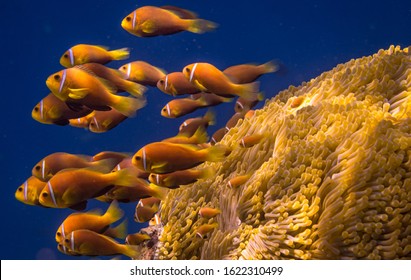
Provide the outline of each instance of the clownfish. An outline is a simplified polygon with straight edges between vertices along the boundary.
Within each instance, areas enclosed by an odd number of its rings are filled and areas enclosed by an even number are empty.
[[[137,232],[139,233],[129,234],[127,235],[125,239],[125,243],[129,245],[139,245],[144,242],[148,240],[151,240],[151,238],[148,234]]]
[[[175,188],[181,185],[191,184],[202,178],[211,178],[215,174],[215,170],[211,167],[200,169],[191,169],[181,170],[169,173],[163,174],[156,174],[154,173],[150,174],[149,179],[150,182],[159,186],[169,188]]]
[[[208,135],[206,130],[205,128],[200,126],[196,130],[193,135],[188,135],[190,134],[183,131],[183,132],[180,131],[176,136],[164,139],[161,141],[164,142],[174,143],[181,144],[199,144],[206,143],[208,139]]]
[[[228,186],[231,188],[236,188],[248,181],[251,176],[250,174],[245,174],[247,175],[241,175],[231,178],[228,182]]]
[[[121,219],[125,213],[119,208],[117,201],[113,201],[108,208],[106,212],[102,215],[97,211],[92,211],[85,213],[74,213],[69,215],[61,224],[56,232],[55,238],[58,243],[63,241],[72,231],[80,229],[86,229],[100,233],[104,233],[108,229],[110,225]],[[124,235],[124,233],[120,235]]]
[[[39,201],[39,197],[41,192],[46,184],[47,183],[43,181],[34,176],[30,176],[21,186],[19,186],[15,193],[15,198],[19,201],[29,205],[40,205]]]
[[[139,223],[143,223],[148,221],[152,219],[154,216],[159,210],[160,205],[161,201],[160,199],[153,197],[150,197],[141,199],[140,200],[136,206],[135,211],[134,220]]]
[[[182,98],[178,99],[174,99],[170,101],[163,107],[161,111],[161,115],[164,117],[171,118],[175,118],[183,116],[187,114],[191,113],[200,108],[206,107],[210,104],[203,98],[196,99],[186,98]]]
[[[140,252],[138,250],[135,246],[128,245],[119,243],[113,239],[104,235],[85,229],[79,229],[71,232],[64,240],[63,245],[67,248],[70,253],[75,253],[80,255],[93,256],[103,256],[123,254],[131,258],[137,258]]]
[[[199,216],[209,219],[214,217],[221,213],[221,210],[215,208],[207,207],[201,207],[199,211]]]
[[[179,133],[189,136],[193,135],[198,129],[200,127],[204,128],[205,130],[210,125],[214,125],[215,123],[215,114],[214,112],[209,110],[203,117],[191,118],[186,120],[180,125],[179,129]]]
[[[133,157],[132,163],[141,169],[147,172],[162,174],[191,168],[196,166],[206,161],[220,161],[224,159],[226,151],[226,146],[218,145],[203,149],[196,145],[186,144],[177,144],[165,142],[153,142],[140,149]]]
[[[145,106],[145,101],[143,98],[139,99],[123,96],[116,95],[117,90],[114,88],[107,82],[79,68],[69,68],[53,74],[48,77],[46,83],[51,92],[57,96],[61,100],[67,102],[81,104],[95,110],[109,110],[110,108],[114,108],[126,116],[133,116],[137,110]]]
[[[235,65],[227,68],[222,72],[230,77],[234,81],[239,84],[250,83],[254,81],[264,74],[275,72],[279,70],[279,65],[273,61],[268,62],[260,65],[248,64]]]
[[[184,18],[190,13],[188,12],[181,16],[181,8],[174,8],[170,6],[162,7],[148,6],[144,6],[135,10],[124,18],[121,23],[122,28],[131,34],[141,37],[150,37],[162,35],[168,35],[184,31],[187,31],[200,34],[215,29],[217,25],[211,21],[195,18]],[[191,15],[195,16],[192,12]]]
[[[182,72],[174,72],[166,75],[158,80],[157,84],[157,88],[161,90],[163,92],[170,95],[175,96],[187,94],[194,94],[200,92],[200,90],[190,83]]]
[[[109,110],[111,111],[96,111],[90,119],[88,123],[88,129],[93,132],[96,133],[101,133],[106,132],[114,128],[126,119],[127,119],[127,116],[126,116],[114,109]]]
[[[80,106],[74,110],[68,105],[64,102],[58,99],[52,92],[45,97],[33,108],[32,113],[32,118],[41,123],[46,124],[50,124],[65,125],[69,124],[69,119],[75,119],[83,117],[91,113],[92,111],[91,109],[84,106]]]
[[[55,208],[66,208],[86,202],[88,199],[97,197],[111,189],[114,185],[129,186],[133,186],[137,178],[129,170],[125,169],[115,172],[105,174],[97,171],[85,168],[78,169],[69,169],[63,170],[54,175],[47,183],[40,195],[39,202],[44,206]]]
[[[67,68],[82,64],[93,62],[103,64],[105,64],[113,60],[121,60],[129,58],[129,48],[123,48],[109,51],[107,47],[85,44],[79,44],[74,46],[69,49],[61,56],[60,61],[61,65]]]
[[[105,193],[105,197],[113,200],[117,200],[121,202],[128,202],[137,201],[142,198],[153,197],[151,196],[158,198],[162,200],[166,197],[168,191],[166,188],[162,188],[156,185],[148,183],[146,180],[137,177],[134,179],[135,183],[130,186],[115,186]]]
[[[142,61],[134,61],[121,66],[118,68],[124,75],[126,79],[144,85],[152,86],[156,86],[158,81],[166,75],[165,71],[146,62]]]
[[[185,66],[183,69],[183,73],[189,81],[201,91],[210,92],[221,96],[228,97],[240,96],[246,99],[256,99],[258,95],[259,83],[257,82],[250,83],[244,84],[237,84],[231,81],[229,77],[213,65],[208,63],[195,63]]]
[[[225,128],[227,127],[223,127],[219,129],[218,129],[212,136],[210,140],[210,144],[212,145],[216,145],[217,143],[221,141],[221,140],[225,135],[228,131],[229,130]]]
[[[244,148],[248,148],[253,146],[259,143],[264,139],[268,137],[269,137],[269,133],[257,133],[255,134],[249,135],[242,138],[239,142],[240,146]]]
[[[216,228],[218,227],[218,224],[216,223],[212,223],[214,224],[204,224],[198,227],[196,231],[196,235],[201,238],[204,239],[205,239],[207,234],[211,232]]]

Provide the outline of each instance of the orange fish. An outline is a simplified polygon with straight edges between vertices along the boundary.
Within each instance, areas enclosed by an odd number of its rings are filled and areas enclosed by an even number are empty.
[[[218,224],[216,223],[212,223],[214,224],[204,224],[198,227],[196,231],[196,235],[201,238],[204,239],[205,239],[207,234],[214,230],[214,229],[218,227]]]
[[[161,200],[157,198],[153,197],[149,197],[147,198],[142,198],[138,203],[135,209],[135,211],[134,220],[139,223],[143,223],[148,221],[151,220],[158,211],[160,206]]]
[[[152,86],[156,86],[158,81],[166,75],[165,71],[150,64],[146,62],[142,61],[134,61],[120,67],[119,69],[125,76],[128,80],[144,85]]]
[[[145,172],[139,169],[134,165],[132,163],[132,159],[130,154],[130,157],[125,158],[120,162],[119,162],[113,170],[112,172],[118,171],[125,168],[132,169],[132,170],[136,177],[143,179],[148,179],[148,178],[150,174],[151,173]]]
[[[229,77],[213,65],[208,63],[195,63],[184,67],[183,72],[187,79],[201,91],[210,92],[221,96],[228,97],[239,96],[248,99],[255,99],[258,94],[259,83],[255,82],[246,84],[237,84],[232,82]]]
[[[218,129],[212,136],[210,141],[211,145],[214,145],[221,141],[221,140],[228,131],[225,127]]]
[[[135,234],[131,234],[127,235],[126,240],[125,238],[125,243],[129,245],[138,245],[148,240],[151,240],[151,238],[148,234],[142,233],[133,233]]]
[[[203,207],[199,209],[199,214],[201,217],[209,219],[214,217],[221,213],[221,210],[214,208],[207,207]]]
[[[96,110],[109,110],[111,106],[126,116],[133,116],[137,110],[145,106],[145,100],[116,95],[116,89],[112,88],[109,84],[105,82],[101,79],[89,73],[78,68],[70,68],[63,70],[49,76],[46,83],[50,90],[61,100],[67,102],[81,104]]]
[[[70,168],[74,168],[97,167],[102,168],[107,167],[108,172],[114,167],[116,162],[111,161],[113,160],[96,161],[92,162],[92,157],[87,155],[78,155],[62,152],[57,152],[51,154],[47,156],[41,160],[33,167],[32,171],[32,175],[43,181],[48,181],[54,175],[59,171],[65,169]]]
[[[174,99],[169,102],[163,107],[161,111],[161,115],[164,117],[171,118],[175,118],[183,116],[187,114],[191,113],[200,108],[207,107],[208,105],[207,101],[203,98],[197,99],[185,98],[181,98],[179,99]]]
[[[170,173],[162,174],[158,174],[152,173],[149,177],[149,181],[157,185],[164,187],[171,188],[175,188],[181,186],[179,185],[184,185],[191,184],[202,178],[211,178],[215,174],[215,170],[209,166],[208,168],[198,169],[191,169],[181,170]]]
[[[106,174],[84,168],[79,169],[69,169],[63,170],[54,175],[47,183],[40,195],[40,203],[44,206],[55,208],[65,208],[85,202],[89,199],[99,196],[111,189],[114,185],[129,186],[133,186],[137,178],[126,169],[120,170],[121,171]]]
[[[109,110],[111,111],[95,111],[88,124],[88,129],[93,132],[97,133],[101,133],[106,132],[114,128],[126,119],[127,119],[127,116],[126,116],[114,109]]]
[[[279,65],[273,61],[268,62],[260,65],[247,64],[235,65],[227,68],[222,72],[232,79],[232,80],[239,84],[250,83],[258,79],[261,75],[278,71]]]
[[[180,144],[199,144],[206,143],[208,139],[208,135],[205,128],[203,127],[198,127],[196,131],[193,135],[189,135],[188,133],[180,131],[176,136],[168,138],[162,140],[162,142],[166,142]]]
[[[107,198],[120,201],[121,202],[131,202],[140,200],[141,198],[154,197],[161,199],[165,199],[168,190],[149,183],[141,178],[134,178],[135,183],[130,186],[115,186],[108,191],[105,195]]]
[[[256,99],[247,99],[240,97],[237,99],[234,110],[236,111],[234,112],[240,112],[247,111],[255,107],[258,103],[258,102],[263,100],[263,94],[258,94],[260,95],[256,96]]]
[[[32,113],[32,118],[41,123],[46,124],[50,124],[65,125],[69,124],[69,119],[76,119],[87,115],[93,111],[87,107],[81,106],[76,110],[71,109],[66,103],[57,98],[54,94],[50,93],[44,98],[33,108]]]
[[[46,182],[39,180],[37,177],[31,176],[16,190],[15,194],[15,198],[19,201],[29,205],[40,205],[39,201],[39,197],[41,192],[46,184]]]
[[[73,127],[88,129],[91,122],[97,111],[92,111],[92,112],[85,116],[73,119],[69,119],[69,125]]]
[[[299,97],[294,97],[294,98],[291,104],[290,105],[291,108],[296,108],[300,106],[302,106],[300,105],[304,102],[305,98],[304,96],[297,96]]]
[[[228,182],[229,187],[232,188],[236,188],[248,181],[248,179],[252,176],[248,174],[244,175],[241,175],[231,178]]]
[[[129,49],[125,48],[109,51],[106,47],[84,44],[79,44],[72,47],[65,52],[60,59],[60,64],[67,68],[77,65],[93,62],[105,64],[113,60],[121,60],[129,58]]]
[[[125,74],[118,70],[110,68],[98,63],[89,63],[79,66],[75,66],[83,70],[90,71],[95,75],[101,78],[110,82],[113,86],[117,88],[118,91],[123,91],[127,92],[136,97],[141,97],[147,89],[147,88],[140,84],[128,80]]]
[[[236,126],[236,125],[240,119],[243,119],[246,113],[246,111],[242,111],[234,114],[227,122],[225,127],[227,131],[231,129],[232,127]]]
[[[206,161],[219,161],[223,160],[226,151],[226,147],[220,145],[202,149],[196,145],[184,144],[178,144],[163,142],[155,142],[147,145],[140,149],[133,157],[132,163],[138,167],[138,168],[148,172],[161,174],[192,168]]]
[[[215,115],[212,111],[209,111],[202,117],[193,118],[185,120],[179,127],[179,132],[183,134],[188,136],[192,136],[198,129],[199,127],[203,127],[205,129],[210,125],[214,125],[215,123]]]
[[[264,139],[269,136],[269,133],[257,133],[255,134],[249,135],[242,138],[239,143],[242,147],[247,148],[251,147],[259,143]]]
[[[198,93],[200,90],[190,83],[182,72],[174,72],[169,74],[168,74],[159,79],[157,83],[157,88],[161,90],[163,92],[170,95],[175,96],[187,94],[191,94]]]
[[[102,215],[97,211],[92,211],[85,213],[74,213],[69,215],[62,223],[57,230],[55,238],[57,242],[63,241],[72,231],[80,229],[86,229],[94,231],[98,233],[104,233],[108,229],[110,225],[121,219],[125,213],[119,208],[117,201],[113,201],[108,208],[106,212]]]
[[[131,258],[136,258],[139,256],[139,252],[136,247],[129,245],[121,244],[111,238],[101,234],[85,229],[79,229],[71,232],[64,240],[64,245],[70,253],[76,253],[81,255],[92,256],[103,256],[123,254]]]
[[[117,162],[117,164],[123,161],[124,159],[129,158],[133,155],[129,153],[120,152],[108,151],[103,151],[93,156],[93,161],[97,161],[105,159],[115,159]]]
[[[195,33],[203,33],[215,29],[217,25],[211,21],[195,18],[186,18],[188,12],[184,15],[177,10],[181,8],[174,9],[169,6],[164,8],[151,6],[144,6],[137,9],[124,18],[121,23],[122,28],[133,35],[141,37],[150,37],[162,35],[169,35],[183,31],[187,31]],[[191,15],[195,15],[192,12]]]

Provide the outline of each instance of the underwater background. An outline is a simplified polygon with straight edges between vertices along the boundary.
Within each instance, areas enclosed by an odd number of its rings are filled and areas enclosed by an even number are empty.
[[[172,98],[155,88],[147,90],[147,106],[137,112],[136,116],[125,121],[111,131],[99,134],[73,127],[40,124],[31,118],[31,110],[49,91],[45,83],[47,76],[64,68],[59,63],[60,56],[73,45],[83,43],[108,46],[112,49],[130,47],[131,55],[128,60],[112,62],[106,66],[117,68],[129,61],[140,60],[146,61],[169,72],[181,71],[184,66],[194,62],[202,61],[211,63],[222,69],[232,65],[246,63],[264,63],[271,60],[280,61],[283,67],[279,72],[265,75],[260,78],[260,87],[267,99],[291,85],[297,86],[350,59],[372,54],[393,44],[403,47],[411,45],[411,1],[348,1],[344,2],[318,1],[279,2],[275,1],[117,1],[110,0],[57,2],[45,0],[33,1],[3,1],[0,5],[1,16],[2,92],[2,105],[3,109],[0,158],[3,180],[1,199],[2,226],[0,255],[1,259],[79,259],[64,255],[57,250],[54,238],[56,230],[67,215],[74,211],[69,209],[51,209],[25,205],[14,198],[15,191],[31,174],[31,170],[36,163],[48,154],[58,151],[91,155],[107,150],[133,153],[146,144],[176,135],[180,124],[187,118],[204,115],[206,108],[178,119],[167,119],[160,115],[161,108]],[[215,31],[199,35],[187,32],[151,38],[138,38],[126,32],[120,25],[122,19],[136,8],[145,5],[173,5],[194,11],[202,18],[217,22],[219,26]],[[215,106],[217,124],[208,129],[209,135],[225,124],[234,112],[234,102]],[[126,211],[129,233],[137,232],[142,225],[134,222],[133,217],[136,203],[122,203],[121,208]],[[108,205],[97,201],[90,201],[87,209],[99,208],[106,209]]]

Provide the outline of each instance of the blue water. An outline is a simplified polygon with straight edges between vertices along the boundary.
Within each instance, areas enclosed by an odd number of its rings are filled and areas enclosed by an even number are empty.
[[[298,85],[350,59],[372,54],[393,44],[405,47],[411,45],[411,5],[410,1],[231,1],[224,0],[190,1],[118,1],[110,0],[32,1],[23,0],[19,1],[4,1],[0,2],[1,40],[1,87],[2,103],[0,160],[3,180],[0,198],[1,216],[1,238],[0,259],[74,259],[57,251],[54,238],[56,230],[65,217],[74,211],[67,209],[48,209],[26,205],[15,200],[14,191],[30,176],[32,167],[46,155],[59,151],[92,155],[104,150],[135,152],[145,144],[175,135],[178,127],[185,118],[167,119],[160,115],[160,110],[171,98],[153,87],[147,93],[148,104],[133,118],[127,120],[111,131],[103,134],[96,134],[82,129],[40,124],[31,118],[31,110],[49,92],[45,84],[46,78],[51,74],[62,69],[58,61],[63,52],[75,44],[84,43],[108,46],[112,49],[126,47],[131,48],[131,58],[126,61],[143,60],[170,72],[181,71],[185,65],[200,61],[209,62],[222,69],[232,65],[251,62],[262,63],[275,59],[282,62],[285,67],[281,74],[269,74],[260,78],[262,90],[268,98],[291,85]],[[151,38],[138,38],[124,31],[120,25],[121,20],[136,8],[143,5],[176,5],[196,12],[203,18],[219,23],[219,27],[213,32],[200,35],[186,32],[173,35]],[[217,115],[217,125],[209,129],[210,134],[223,125],[234,111],[233,104],[224,104],[215,108]],[[129,219],[129,232],[136,232],[140,225],[133,221],[135,203],[121,205]],[[106,204],[92,201],[88,208],[106,208]],[[126,62],[113,62],[107,65],[115,69]],[[200,110],[186,117],[201,116],[206,110]]]

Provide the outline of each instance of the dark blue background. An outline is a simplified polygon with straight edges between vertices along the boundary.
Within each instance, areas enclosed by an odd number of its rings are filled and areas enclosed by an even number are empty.
[[[264,63],[272,59],[280,60],[287,68],[283,74],[270,74],[261,78],[261,88],[268,98],[291,85],[298,85],[350,59],[372,54],[392,44],[398,44],[404,47],[411,45],[411,4],[410,0],[398,1],[230,1],[224,0],[190,1],[118,1],[110,0],[32,1],[23,0],[19,1],[2,1],[0,5],[1,43],[1,93],[2,103],[0,160],[3,180],[1,188],[1,238],[0,259],[72,259],[57,251],[54,239],[55,231],[64,218],[73,211],[66,209],[48,209],[25,205],[14,199],[14,192],[30,175],[32,167],[46,155],[59,151],[84,154],[94,154],[104,150],[135,152],[145,144],[175,135],[179,125],[184,119],[167,119],[160,116],[160,110],[171,98],[155,89],[147,91],[148,105],[137,113],[135,118],[127,120],[112,131],[98,135],[82,129],[40,124],[31,118],[32,108],[49,92],[44,82],[49,75],[61,69],[58,58],[70,47],[79,43],[105,45],[112,48],[131,47],[131,58],[126,61],[143,60],[171,72],[180,71],[185,65],[199,61],[210,62],[220,68],[248,62]],[[219,23],[218,29],[214,32],[199,35],[186,32],[168,36],[149,38],[135,37],[123,30],[120,25],[121,20],[136,8],[141,5],[175,5],[197,12],[201,17]],[[216,106],[218,124],[210,129],[210,134],[223,125],[233,112],[233,103]],[[133,222],[134,204],[122,204],[122,208],[127,211],[130,232],[136,232],[139,225]],[[103,203],[91,202],[89,206],[107,208]],[[108,64],[115,68],[126,63],[122,61]],[[201,109],[188,117],[201,115],[206,111]]]

